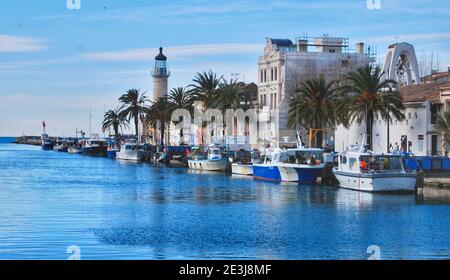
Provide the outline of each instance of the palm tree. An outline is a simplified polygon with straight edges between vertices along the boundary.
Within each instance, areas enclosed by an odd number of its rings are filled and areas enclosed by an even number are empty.
[[[118,109],[114,109],[116,110],[110,110],[105,113],[103,122],[102,123],[102,128],[103,132],[104,132],[112,127],[114,131],[116,140],[117,144],[119,139],[120,141],[119,128],[123,127],[124,128],[128,126],[128,121],[124,116],[120,114],[120,110]]]
[[[168,97],[168,102],[169,100],[171,109],[171,114],[174,110],[179,109],[184,109],[188,110],[192,115],[193,111],[193,96],[192,91],[182,87],[178,87],[171,90]],[[184,134],[183,129],[181,129],[179,135],[181,140],[182,139]],[[179,122],[174,122],[175,125]]]
[[[443,136],[444,140],[444,144],[446,145],[446,150],[449,150],[450,146],[450,112],[446,112],[442,115],[444,116],[439,116],[435,125],[436,129],[440,131],[438,132]]]
[[[123,95],[119,99],[122,105],[120,109],[120,115],[124,118],[126,118],[129,122],[132,118],[134,121],[136,137],[140,136],[139,135],[139,121],[143,121],[145,117],[146,111],[146,107],[147,109],[146,103],[148,100],[145,93],[140,93],[140,90],[136,89],[130,89]]]
[[[245,101],[248,91],[244,88],[242,83],[238,82],[238,80],[231,79],[230,81],[223,80],[219,85],[218,93],[216,97],[212,103],[213,106],[223,111],[227,109],[236,109],[243,108],[241,102]]]
[[[209,72],[197,73],[193,80],[193,84],[189,85],[192,89],[192,93],[194,97],[194,100],[202,102],[202,109],[205,110],[212,107],[216,101],[219,95],[219,87],[223,79],[223,76],[219,76],[211,70],[207,71]],[[204,140],[203,133],[206,126],[206,122],[203,122],[201,131],[202,137],[202,144]]]
[[[307,128],[318,129],[318,132],[315,145],[316,147],[321,146],[323,137],[321,129],[325,127],[334,127],[336,120],[335,107],[334,100],[336,96],[335,82],[331,82],[327,83],[324,79],[311,79],[302,83],[300,88],[295,93],[289,105],[288,118],[288,125],[294,128],[299,124]]]
[[[147,124],[151,125],[155,128],[160,123],[160,130],[161,136],[160,145],[164,147],[164,141],[165,129],[166,125],[171,119],[171,114],[173,110],[173,105],[168,100],[168,98],[163,98],[159,97],[150,107],[146,109],[146,117],[144,121]]]
[[[223,75],[219,77],[216,73],[210,70],[208,72],[198,73],[195,76],[193,80],[194,83],[190,85],[194,98],[202,102],[205,109],[211,107],[217,98],[219,91],[219,87],[223,79]]]
[[[369,149],[372,149],[373,138],[372,131],[375,115],[379,115],[385,120],[391,121],[391,115],[398,120],[401,121],[405,119],[405,108],[402,102],[402,95],[398,92],[383,93],[382,89],[389,85],[396,85],[396,81],[388,80],[381,81],[384,74],[379,66],[368,65],[359,68],[354,72],[349,73],[347,77],[347,85],[343,87],[347,93],[346,104],[349,122],[356,121],[360,124],[364,120],[366,124],[367,142]]]
[[[186,88],[180,87],[176,88],[175,88],[170,91],[168,97],[168,101],[172,104],[174,109],[186,109],[191,112],[192,111],[193,101],[193,96],[192,91]]]

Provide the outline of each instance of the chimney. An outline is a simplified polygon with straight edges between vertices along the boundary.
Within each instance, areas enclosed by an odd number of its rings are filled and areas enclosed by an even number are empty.
[[[360,43],[356,43],[356,53],[361,54],[365,53],[364,52],[364,43],[362,42],[358,42]]]

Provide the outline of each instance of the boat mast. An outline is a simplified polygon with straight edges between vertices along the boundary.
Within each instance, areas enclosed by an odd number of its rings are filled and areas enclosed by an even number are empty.
[[[90,138],[92,138],[92,133],[91,129],[92,129],[91,125],[92,117],[92,111],[90,107],[89,114],[89,130]]]

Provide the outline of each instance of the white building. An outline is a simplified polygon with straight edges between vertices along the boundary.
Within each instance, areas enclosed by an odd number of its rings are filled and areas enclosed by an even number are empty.
[[[424,156],[445,155],[445,149],[442,140],[434,125],[436,122],[436,117],[444,111],[450,111],[450,82],[439,82],[399,87],[399,90],[403,98],[406,109],[405,113],[406,119],[402,121],[393,120],[390,125],[389,142],[394,149],[398,146],[400,150],[409,151],[418,156]],[[337,152],[343,151],[348,145],[360,141],[365,130],[365,125],[352,124],[349,129],[339,126],[335,133],[336,137],[335,148]],[[387,123],[378,116],[375,121],[373,128],[373,150],[377,152],[388,152]]]
[[[376,115],[373,127],[373,145],[372,149],[376,152],[385,152],[397,148],[405,152],[409,151],[418,156],[429,156],[444,155],[446,150],[443,144],[442,137],[435,127],[437,116],[446,110],[450,112],[450,82],[445,79],[449,74],[444,72],[434,74],[440,79],[434,79],[430,76],[426,79],[426,83],[421,84],[421,80],[418,73],[417,61],[413,46],[407,43],[399,43],[388,46],[384,69],[385,77],[397,81],[406,109],[405,113],[406,119],[402,121],[392,120],[389,126],[389,140],[387,122]],[[360,124],[354,123],[348,128],[339,125],[335,131],[335,151],[339,152],[345,150],[348,145],[357,143],[361,141],[366,128],[364,122]]]
[[[364,43],[358,43],[354,52],[350,51],[347,38],[338,38],[325,36],[313,38],[298,38],[295,43],[288,39],[277,39],[267,38],[264,53],[259,59],[258,92],[258,98],[259,108],[267,113],[267,118],[268,123],[264,132],[259,136],[261,140],[278,140],[284,136],[295,137],[295,130],[291,130],[288,126],[288,110],[291,97],[305,80],[313,78],[323,78],[330,81],[343,79],[348,72],[374,61],[373,56],[364,47]],[[274,114],[269,113],[278,111],[278,125],[274,121]],[[333,130],[327,135],[332,138]],[[303,138],[306,140],[303,130]]]

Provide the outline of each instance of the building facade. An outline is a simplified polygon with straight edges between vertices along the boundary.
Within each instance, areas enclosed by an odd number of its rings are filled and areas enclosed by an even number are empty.
[[[361,66],[374,62],[374,57],[364,49],[364,43],[357,43],[355,52],[350,51],[347,38],[339,38],[324,36],[315,38],[298,38],[295,43],[288,39],[277,39],[267,38],[264,53],[259,59],[258,64],[258,102],[260,111],[266,112],[267,127],[261,131],[260,139],[267,141],[277,141],[286,136],[294,140],[296,130],[300,130],[305,140],[306,131],[299,128],[288,128],[288,115],[289,103],[293,94],[300,87],[302,82],[312,78],[323,78],[330,81],[343,79],[347,73]],[[330,130],[327,137],[332,140],[334,131]]]

